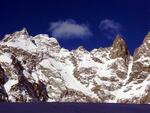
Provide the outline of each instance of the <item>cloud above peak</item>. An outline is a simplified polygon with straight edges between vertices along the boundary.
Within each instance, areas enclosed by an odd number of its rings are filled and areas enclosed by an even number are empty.
[[[123,27],[120,23],[113,21],[115,20],[105,19],[101,21],[99,25],[99,28],[101,31],[106,37],[106,38],[110,39],[114,39],[117,34],[121,34],[122,29],[123,31]]]
[[[83,24],[78,24],[75,20],[71,19],[70,19],[63,21],[59,21],[50,23],[49,31],[51,32],[53,37],[60,38],[64,38],[68,39],[73,38],[86,38],[92,36],[92,33],[87,25]]]

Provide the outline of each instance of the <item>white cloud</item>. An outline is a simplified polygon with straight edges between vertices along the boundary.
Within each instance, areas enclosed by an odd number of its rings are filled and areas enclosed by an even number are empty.
[[[109,19],[104,19],[106,20],[102,20],[100,23],[99,27],[102,32],[102,34],[103,32],[105,36],[109,39],[114,39],[117,34],[121,34],[122,29],[123,31],[123,26],[119,23]]]
[[[75,20],[69,19],[70,20],[63,21],[59,21],[50,23],[50,26],[49,31],[51,32],[53,37],[60,38],[86,38],[92,36],[92,32],[90,30],[87,25],[83,24],[78,24]]]

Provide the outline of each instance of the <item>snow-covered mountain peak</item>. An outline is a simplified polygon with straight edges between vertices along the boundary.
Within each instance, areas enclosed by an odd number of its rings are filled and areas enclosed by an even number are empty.
[[[57,40],[55,39],[57,38],[51,37],[47,36],[49,35],[44,34],[41,34],[37,35],[33,37],[32,36],[32,40],[36,41],[38,43],[44,43],[48,45],[59,46],[59,44]]]
[[[29,38],[29,35],[27,30],[25,29],[27,28],[23,28],[21,31],[17,31],[12,34],[11,35],[12,39],[11,37],[12,41],[14,39],[19,39],[23,38],[21,39]]]
[[[11,34],[9,34],[5,35],[3,39],[2,40],[3,43],[14,42],[21,40],[30,40],[27,38],[31,38],[30,37],[26,29],[27,28],[23,28],[21,31],[17,31]]]
[[[16,47],[24,50],[30,52],[38,52],[40,50],[45,51],[43,50],[47,51],[48,46],[52,48],[50,49],[55,48],[60,49],[60,46],[58,42],[55,38],[51,37],[51,38],[46,34],[41,34],[34,36],[30,36],[25,28],[24,28],[20,31],[18,31],[12,34],[5,35],[5,36],[2,41],[1,45],[6,45],[10,47]]]
[[[20,34],[25,35],[29,35],[27,30],[28,29],[24,28],[20,31],[19,30]]]
[[[82,54],[80,55],[85,54],[90,52],[86,50],[83,46],[80,46],[76,49],[72,51],[76,54]]]

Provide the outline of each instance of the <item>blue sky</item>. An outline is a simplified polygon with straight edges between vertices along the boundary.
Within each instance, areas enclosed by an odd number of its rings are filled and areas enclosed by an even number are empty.
[[[116,34],[121,34],[124,38],[128,45],[130,52],[133,54],[134,49],[138,47],[142,42],[144,37],[150,30],[150,0],[12,0],[0,0],[0,36],[1,38],[5,35],[3,34],[12,33],[17,30],[21,30],[25,26],[31,35],[35,35],[41,33],[48,34],[57,38],[61,45],[61,46],[71,50],[76,48],[81,45],[82,45],[88,50],[95,48],[111,46]]]

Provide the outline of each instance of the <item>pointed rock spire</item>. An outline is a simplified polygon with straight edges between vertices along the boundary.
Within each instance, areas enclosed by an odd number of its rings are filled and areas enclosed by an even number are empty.
[[[127,59],[130,55],[129,50],[128,52],[128,48],[126,44],[126,43],[120,35],[117,35],[115,40],[114,41],[112,45],[112,53],[111,57],[114,58],[121,57],[125,59],[126,61]]]
[[[136,49],[134,52],[134,56],[133,54],[134,60],[135,60],[139,59],[143,54],[144,56],[144,54],[149,56],[150,54],[150,50],[149,52],[150,48],[150,32],[148,32],[148,33],[144,38],[143,43],[137,48]]]
[[[28,35],[28,32],[26,28],[24,28],[19,32],[22,33],[24,35]]]
[[[134,80],[134,81],[136,80],[138,81],[139,79],[141,83],[142,82],[146,79],[147,76],[144,76],[146,75],[145,73],[150,73],[149,62],[150,62],[149,58],[150,54],[150,32],[148,32],[148,33],[144,38],[143,43],[137,48],[136,49],[134,52],[133,59],[133,63],[134,61],[132,68],[133,66],[132,71],[132,72],[128,81],[130,82]],[[144,74],[143,73],[144,71]]]
[[[117,35],[113,43],[112,47],[115,49],[121,49],[125,47],[126,49],[127,46],[125,42],[121,36],[119,35]]]

